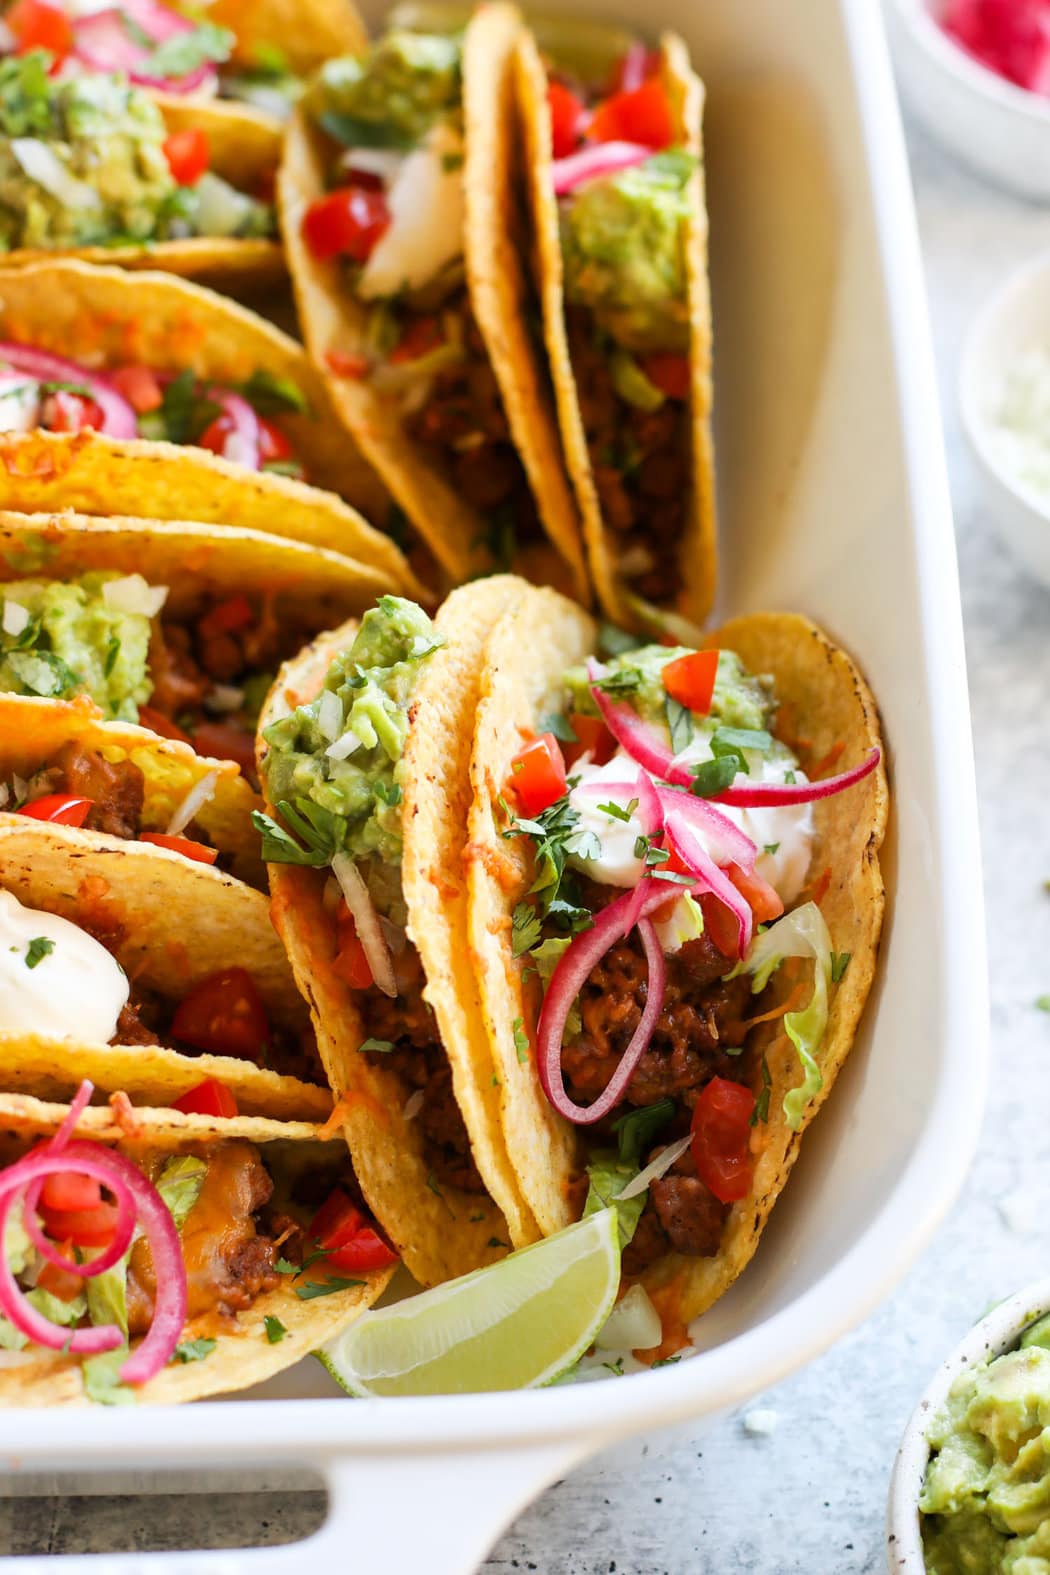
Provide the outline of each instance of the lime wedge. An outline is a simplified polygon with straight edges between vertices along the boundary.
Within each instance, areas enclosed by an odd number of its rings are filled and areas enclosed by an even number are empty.
[[[317,1354],[334,1378],[354,1396],[411,1396],[519,1389],[547,1384],[571,1367],[595,1339],[613,1306],[620,1277],[620,1248],[616,1210],[608,1207],[543,1241],[512,1254],[501,1261],[386,1308],[364,1314]]]

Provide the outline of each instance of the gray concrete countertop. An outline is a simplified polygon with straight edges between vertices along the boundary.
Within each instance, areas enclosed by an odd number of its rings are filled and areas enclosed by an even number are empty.
[[[964,1195],[925,1257],[879,1314],[810,1368],[694,1439],[687,1434],[583,1469],[545,1494],[507,1533],[484,1566],[488,1575],[520,1570],[559,1575],[881,1575],[882,1525],[889,1472],[899,1435],[928,1376],[986,1306],[1047,1271],[1050,1243],[1046,1182],[1050,1153],[1050,1018],[1033,1005],[1050,987],[1050,824],[1050,735],[1046,725],[1050,672],[1050,595],[1024,578],[981,513],[956,414],[955,373],[962,334],[982,300],[1010,269],[1050,244],[1050,210],[1026,206],[975,181],[914,132],[910,138],[940,375],[959,540],[981,806],[992,981],[992,1082],[981,1150]],[[206,1501],[175,1498],[110,1502],[0,1501],[0,1553],[287,1541],[314,1531],[324,1511],[319,1494],[240,1494]]]

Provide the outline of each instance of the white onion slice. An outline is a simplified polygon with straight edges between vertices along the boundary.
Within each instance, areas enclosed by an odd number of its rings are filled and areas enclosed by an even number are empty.
[[[338,761],[347,758],[361,747],[362,741],[351,729],[347,729],[340,737],[326,749],[325,753],[328,758]]]
[[[691,1134],[688,1134],[666,1148],[648,1165],[617,1195],[619,1199],[626,1201],[645,1191],[651,1182],[662,1177],[685,1152],[691,1143]]]
[[[149,618],[155,617],[162,610],[168,595],[168,586],[151,586],[140,573],[132,574],[104,583],[101,595],[106,606],[120,613],[132,615],[139,614]]]
[[[23,632],[30,622],[30,613],[26,607],[14,600],[5,599],[3,604],[2,627],[5,633],[15,638]]]
[[[338,739],[343,730],[343,707],[338,695],[327,689],[320,694],[318,713],[318,727],[323,736],[331,743]]]
[[[215,683],[204,698],[204,705],[208,711],[217,714],[228,714],[238,711],[243,704],[245,691],[242,687],[220,683]]]
[[[405,1103],[402,1114],[405,1121],[411,1121],[417,1117],[422,1107],[424,1100],[424,1089],[416,1089]]]
[[[218,771],[210,770],[187,793],[176,809],[168,825],[166,834],[172,836],[179,835],[201,809],[214,795],[218,780]]]
[[[10,140],[9,148],[26,176],[40,186],[67,208],[78,210],[98,208],[102,202],[98,193],[92,186],[73,176],[49,146],[38,138],[16,137]]]
[[[617,1302],[597,1337],[596,1344],[600,1349],[626,1353],[639,1349],[648,1350],[660,1344],[662,1337],[662,1329],[660,1316],[642,1285],[636,1284]]]
[[[382,930],[378,914],[373,904],[365,883],[354,861],[345,853],[340,852],[333,857],[331,866],[355,923],[357,934],[365,953],[376,987],[391,998],[397,996],[397,986],[392,962]]]

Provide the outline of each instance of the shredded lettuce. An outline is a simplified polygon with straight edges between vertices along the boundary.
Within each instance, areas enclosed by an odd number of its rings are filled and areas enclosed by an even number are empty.
[[[823,1078],[816,1059],[827,1026],[829,989],[832,977],[832,942],[823,916],[816,903],[808,902],[784,916],[755,938],[747,956],[734,972],[753,975],[753,992],[757,994],[765,987],[776,968],[787,957],[813,958],[814,964],[814,988],[807,1007],[784,1016],[784,1027],[799,1056],[803,1074],[802,1081],[784,1095],[783,1108],[789,1127],[798,1131],[807,1103],[823,1088]]]
[[[541,980],[545,994],[558,962],[572,943],[572,937],[553,937],[532,948],[529,961],[535,966]],[[572,1044],[581,1035],[583,1027],[578,999],[570,1006],[563,1032],[563,1044]],[[539,923],[537,918],[537,933]]]
[[[84,1389],[88,1398],[97,1404],[112,1405],[127,1405],[137,1403],[134,1390],[120,1382],[120,1370],[128,1356],[128,1348],[124,1346],[86,1359],[82,1365]]]
[[[4,1258],[13,1275],[17,1276],[24,1272],[33,1256],[32,1244],[23,1224],[23,1204],[17,1200],[12,1206],[9,1213],[2,1243]]]
[[[642,1192],[623,1203],[617,1203],[618,1196],[638,1173],[638,1167],[624,1162],[612,1154],[597,1154],[587,1169],[590,1185],[583,1213],[585,1218],[615,1204],[618,1218],[621,1249],[625,1248],[632,1239],[646,1202],[647,1192]]]
[[[88,1316],[92,1327],[114,1324],[128,1337],[127,1288],[127,1271],[130,1255],[130,1250],[110,1268],[99,1275],[85,1280],[85,1292]]]
[[[7,1319],[0,1314],[0,1350],[20,1351],[29,1343],[28,1338]]]
[[[26,1293],[26,1299],[41,1315],[50,1321],[65,1327],[75,1328],[87,1311],[86,1297],[82,1292],[70,1301],[65,1301],[37,1286]]]
[[[182,1156],[170,1160],[165,1164],[155,1184],[157,1189],[172,1215],[177,1229],[181,1230],[189,1214],[199,1198],[207,1170],[207,1161],[194,1156]]]

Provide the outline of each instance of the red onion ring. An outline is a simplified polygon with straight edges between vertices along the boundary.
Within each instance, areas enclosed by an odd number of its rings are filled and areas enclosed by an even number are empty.
[[[89,389],[91,397],[102,411],[103,425],[99,430],[115,438],[134,438],[138,436],[137,420],[133,409],[104,376],[88,370],[76,363],[33,347],[11,342],[0,342],[0,363],[7,363],[20,373],[43,382],[70,382],[80,384]]]
[[[73,1135],[81,1114],[90,1102],[95,1087],[89,1079],[83,1079],[72,1101],[66,1114],[52,1138],[47,1145],[47,1151],[53,1153],[59,1152],[66,1147]]]
[[[148,35],[152,45],[159,45],[169,38],[194,30],[193,22],[153,0],[125,0],[121,6],[96,12],[74,19],[74,55],[93,70],[122,72],[134,83],[179,94],[188,94],[217,84],[217,74],[213,64],[205,62],[191,72],[176,78],[158,78],[137,69],[152,51],[132,38],[122,21],[126,16]]]
[[[732,912],[738,923],[738,956],[743,957],[751,941],[753,930],[753,914],[750,905],[712,858],[685,816],[672,810],[666,818],[666,830],[682,860],[696,878],[701,892],[710,892]]]
[[[224,442],[223,457],[229,461],[254,471],[260,470],[262,462],[260,448],[261,431],[258,415],[248,401],[230,389],[209,386],[206,391],[208,399],[221,406],[232,427]]]
[[[118,1216],[112,1241],[96,1257],[85,1263],[79,1263],[62,1254],[42,1231],[37,1216],[39,1200],[44,1183],[43,1179],[39,1179],[27,1188],[23,1201],[23,1225],[34,1247],[45,1259],[56,1267],[84,1278],[93,1278],[105,1272],[119,1262],[131,1244],[137,1218],[134,1204],[130,1197],[118,1198]]]
[[[750,785],[734,785],[712,796],[712,802],[728,804],[737,807],[773,807],[813,802],[836,794],[850,787],[866,777],[877,767],[881,758],[880,748],[873,748],[859,765],[839,774],[813,782],[799,783],[757,783]]]
[[[668,901],[667,884],[647,878],[635,891],[628,892],[597,914],[592,927],[575,938],[554,969],[544,1000],[537,1029],[537,1064],[541,1085],[551,1106],[575,1125],[590,1125],[600,1120],[620,1101],[650,1041],[663,1006],[666,980],[666,962],[648,914]],[[646,1008],[609,1084],[592,1106],[577,1106],[565,1090],[561,1059],[564,1030],[568,1014],[589,974],[614,944],[628,934],[633,925],[628,923],[637,907],[637,890],[643,890],[641,914],[636,921],[649,965]]]
[[[648,51],[645,44],[640,40],[633,40],[624,57],[620,70],[619,93],[628,93],[636,91],[646,81],[648,61]]]
[[[566,195],[585,182],[640,164],[653,155],[654,149],[639,144],[623,141],[611,141],[590,145],[563,158],[552,160],[553,185],[556,196]]]

